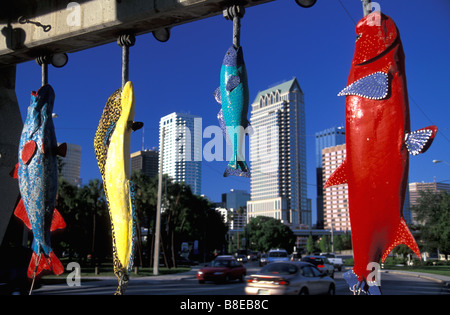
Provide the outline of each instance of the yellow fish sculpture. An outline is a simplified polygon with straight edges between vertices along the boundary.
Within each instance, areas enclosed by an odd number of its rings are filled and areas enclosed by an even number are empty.
[[[133,84],[129,81],[122,88],[115,91],[109,98],[104,109],[95,135],[94,144],[96,157],[101,174],[111,220],[113,247],[114,272],[118,279],[119,285],[115,294],[120,295],[124,294],[128,283],[128,275],[133,265],[134,252],[136,233],[136,223],[134,195],[134,186],[130,179],[130,138],[131,132],[140,129],[144,124],[140,122],[134,122],[135,109]]]

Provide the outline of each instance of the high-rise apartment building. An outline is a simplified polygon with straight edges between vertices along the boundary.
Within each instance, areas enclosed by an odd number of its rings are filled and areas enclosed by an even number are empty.
[[[248,218],[259,216],[267,216],[279,219],[285,224],[295,226],[301,224],[311,226],[311,211],[307,201],[306,172],[305,114],[304,95],[296,78],[290,80],[258,93],[254,101],[251,105],[251,115],[250,122],[254,132],[250,137],[251,191],[251,199],[247,204],[247,212]]]
[[[429,191],[437,193],[447,191],[445,192],[450,192],[450,184],[446,183],[438,182],[413,182],[409,184],[409,190],[410,194],[409,199],[411,207],[419,204],[418,200],[421,196],[420,192],[425,192]],[[412,221],[413,225],[418,223],[417,218],[417,214],[413,211],[411,211]]]
[[[80,172],[81,164],[81,145],[67,143],[67,151],[65,157],[61,157],[62,167],[61,171],[61,175],[66,181],[72,185],[80,186],[81,184]],[[59,146],[62,143],[58,143]]]
[[[159,159],[159,155],[158,151],[154,150],[145,150],[141,151],[131,153],[131,171],[137,170],[141,172],[147,176],[151,178],[156,176],[159,171],[158,167]]]
[[[181,113],[173,113],[160,118],[159,131],[159,143],[160,151],[159,163],[163,162],[163,174],[166,174],[176,182],[183,182],[190,186],[193,193],[199,195],[201,194],[201,171],[202,149],[202,121],[201,117],[189,114]]]
[[[351,231],[348,203],[348,184],[340,184],[328,188],[323,191],[323,208],[324,228],[327,229],[339,231]],[[335,170],[344,162],[346,155],[346,145],[344,144],[343,144],[322,149],[322,155],[323,185]]]
[[[317,199],[316,205],[317,209],[317,228],[320,229],[324,227],[324,220],[323,197],[324,193],[323,184],[324,186],[323,179],[322,154],[322,150],[325,148],[331,147],[345,143],[345,127],[334,127],[315,133],[316,167]]]

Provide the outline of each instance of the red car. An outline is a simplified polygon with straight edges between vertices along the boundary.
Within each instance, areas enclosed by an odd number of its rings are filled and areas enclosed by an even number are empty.
[[[246,268],[240,263],[232,256],[218,256],[215,260],[211,262],[210,266],[207,266],[201,269],[197,273],[197,278],[200,284],[202,284],[206,281],[225,282],[233,279],[237,279],[241,282],[243,282],[246,274]]]

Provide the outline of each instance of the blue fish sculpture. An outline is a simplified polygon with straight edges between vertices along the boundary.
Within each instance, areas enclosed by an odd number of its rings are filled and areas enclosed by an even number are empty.
[[[33,278],[38,275],[44,270],[48,270],[57,274],[64,273],[64,268],[52,250],[50,238],[50,233],[55,230],[64,228],[66,224],[60,214],[55,208],[57,192],[57,178],[58,174],[57,163],[57,155],[65,156],[67,147],[65,143],[58,147],[52,117],[52,113],[55,96],[53,88],[49,85],[44,85],[36,92],[32,92],[31,103],[28,109],[26,120],[21,135],[19,147],[19,160],[11,175],[18,179],[21,198],[14,212],[15,216],[22,220],[27,227],[32,230],[34,238],[33,245],[33,252],[27,273],[29,278]]]
[[[230,175],[237,176],[250,177],[250,172],[242,152],[244,137],[246,130],[249,125],[247,118],[249,103],[249,95],[247,74],[243,54],[243,50],[240,45],[237,49],[233,44],[228,50],[223,60],[220,77],[220,86],[215,90],[214,95],[217,102],[222,106],[217,116],[227,142],[232,148],[232,155],[224,173],[225,177]]]

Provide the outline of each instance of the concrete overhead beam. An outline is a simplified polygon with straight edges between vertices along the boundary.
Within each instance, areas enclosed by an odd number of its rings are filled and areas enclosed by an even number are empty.
[[[0,66],[15,64],[34,59],[40,55],[67,52],[74,52],[116,41],[118,36],[125,32],[130,32],[136,35],[147,33],[162,28],[171,27],[220,14],[226,8],[238,1],[222,0],[80,0],[75,2],[50,0],[9,0],[0,5],[0,60]],[[243,0],[241,5],[248,7],[268,2],[274,0]]]

